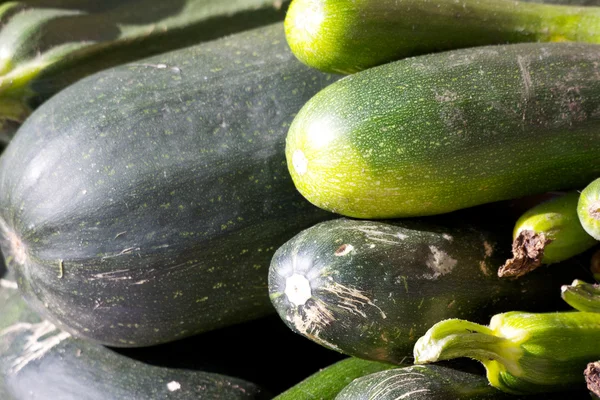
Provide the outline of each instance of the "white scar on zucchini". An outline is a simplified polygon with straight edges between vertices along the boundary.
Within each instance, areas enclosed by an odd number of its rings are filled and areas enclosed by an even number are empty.
[[[450,273],[457,264],[457,260],[452,258],[444,251],[439,249],[432,245],[428,247],[430,248],[431,253],[428,259],[427,258],[426,264],[433,272],[433,274],[426,274],[423,276],[427,279],[435,279],[446,274]]]
[[[18,284],[15,282],[3,279],[0,279],[0,287],[8,289],[18,289]]]
[[[11,366],[10,372],[14,374],[18,372],[32,361],[42,358],[47,352],[60,343],[71,336],[69,333],[61,331],[54,325],[47,321],[34,324],[26,323],[19,323],[0,331],[0,337],[16,332],[24,330],[28,330],[32,333],[26,338],[26,342],[21,355],[14,360]],[[57,334],[48,335],[54,332]]]

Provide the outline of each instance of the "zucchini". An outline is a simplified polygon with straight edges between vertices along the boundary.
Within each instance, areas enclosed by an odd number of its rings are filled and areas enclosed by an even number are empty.
[[[324,71],[349,74],[406,57],[446,50],[495,44],[526,42],[583,42],[598,43],[600,39],[597,30],[600,19],[600,8],[594,7],[559,6],[546,4],[525,3],[509,0],[465,0],[458,2],[451,0],[426,1],[420,0],[293,0],[285,18],[286,37],[291,49],[302,62]]]
[[[583,252],[599,243],[588,234],[582,227],[577,214],[577,206],[579,199],[579,192],[573,191],[556,197],[535,206],[524,213],[517,221],[513,233],[513,243],[512,247],[513,257],[504,264],[498,271],[500,277],[519,277],[544,264],[551,264],[565,260]]]
[[[400,364],[411,358],[413,344],[435,323],[446,318],[467,318],[482,322],[494,313],[518,307],[530,310],[545,311],[566,308],[559,296],[560,285],[581,271],[564,266],[538,270],[514,282],[497,277],[497,267],[505,260],[494,234],[456,222],[437,225],[418,220],[366,221],[341,218],[320,223],[299,233],[276,251],[269,270],[269,292],[274,306],[283,321],[294,331],[326,347],[351,356]]]
[[[10,121],[22,122],[35,107],[63,88],[84,77],[100,70],[174,49],[181,48],[236,32],[283,20],[289,1],[257,0],[238,0],[224,2],[220,0],[180,0],[165,2],[153,0],[113,0],[109,1],[77,0],[61,1],[59,5],[55,0],[40,0],[33,2],[23,0],[3,3],[0,7],[0,44],[2,48],[0,60],[0,122],[10,126]]]
[[[338,393],[355,379],[367,375],[395,367],[394,365],[372,361],[364,360],[357,358],[347,358],[331,365],[315,373],[301,382],[275,397],[273,400],[311,400],[315,399],[324,400],[333,400]]]
[[[42,319],[28,307],[17,290],[15,281],[6,277],[0,289],[0,398],[5,400],[58,399],[64,400],[171,399],[270,399],[269,394],[253,383],[230,376],[198,370],[170,368],[152,365],[124,356],[108,348],[75,338]]]
[[[600,240],[600,177],[589,184],[581,191],[577,206],[577,214],[584,230],[596,240]]]
[[[597,343],[600,338],[600,313],[574,311],[543,313],[530,313],[513,311],[494,315],[486,326],[459,319],[449,319],[436,323],[417,342],[414,348],[415,363],[420,364],[452,359],[460,357],[468,357],[480,361],[485,367],[488,380],[492,386],[508,393],[517,394],[546,393],[545,392],[585,389],[585,382],[583,372],[588,363],[600,359],[600,348]]]
[[[295,117],[287,137],[286,152],[290,172],[299,191],[315,205],[346,216],[369,219],[433,215],[481,204],[549,191],[582,187],[600,174],[600,164],[596,156],[600,151],[600,81],[596,77],[600,63],[600,46],[574,43],[529,43],[466,49],[417,57],[373,68],[344,78],[326,88],[312,98]]]
[[[533,400],[554,399],[589,399],[588,393],[572,391],[568,393],[521,396],[509,395],[490,386],[484,377],[476,373],[438,365],[416,365],[378,372],[356,379],[342,390],[335,400],[395,400],[399,399],[420,400],[504,400],[529,399]]]
[[[292,55],[285,42],[282,23],[276,24],[107,70],[77,82],[37,109],[20,129],[0,159],[0,225],[3,252],[31,306],[72,335],[115,346],[145,346],[165,342],[273,313],[267,290],[268,265],[276,248],[302,229],[331,216],[308,203],[296,191],[285,166],[284,137],[293,116],[310,96],[337,78],[303,66]]]

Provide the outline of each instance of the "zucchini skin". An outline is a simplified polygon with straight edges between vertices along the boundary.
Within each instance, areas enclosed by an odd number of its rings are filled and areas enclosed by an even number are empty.
[[[490,386],[484,376],[443,366],[431,365],[426,366],[416,365],[407,367],[392,369],[375,373],[356,379],[342,390],[335,400],[365,400],[369,399],[388,400],[402,399],[415,400],[475,400],[546,399],[586,399],[590,397],[587,393],[574,391],[559,393],[546,393],[542,395],[517,396],[507,394]]]
[[[10,269],[14,269],[21,289],[34,309],[71,334],[113,346],[144,346],[157,344],[263,316],[272,312],[267,290],[268,265],[276,248],[302,229],[331,216],[307,203],[296,191],[285,166],[284,137],[295,112],[318,90],[337,78],[303,66],[289,52],[280,23],[145,60],[141,63],[116,67],[79,81],[40,107],[21,128],[0,159],[2,249]]]
[[[600,150],[600,96],[600,81],[595,78],[599,72],[600,50],[596,45],[572,43],[527,43],[465,49],[416,57],[372,68],[344,78],[321,91],[306,104],[294,119],[286,140],[286,155],[290,172],[299,191],[315,205],[346,216],[371,219],[434,215],[482,204],[550,191],[582,187],[600,174],[600,163],[596,156]]]
[[[446,50],[487,45],[526,42],[583,42],[598,43],[600,39],[597,29],[600,19],[600,8],[592,7],[560,6],[511,1],[485,0],[469,0],[458,2],[451,0],[426,1],[420,0],[293,0],[285,17],[286,37],[292,50],[301,61],[322,71],[350,74],[392,61],[412,56]]]
[[[0,397],[4,400],[41,400],[50,399],[73,400],[111,400],[128,399],[135,400],[158,399],[212,399],[265,400],[271,398],[268,393],[253,383],[229,376],[197,370],[170,368],[152,365],[124,356],[108,348],[72,337],[41,318],[28,307],[18,291],[3,285],[0,289]],[[3,282],[15,282],[10,277]]]
[[[179,0],[167,2],[152,0],[126,0],[97,2],[92,0],[64,1],[39,0],[7,2],[0,9],[0,43],[4,51],[0,61],[0,118],[21,122],[41,103],[62,89],[84,77],[104,69],[172,50],[215,39],[230,34],[283,20],[289,1],[280,2],[279,7],[270,0],[237,0],[225,2],[218,0]]]
[[[310,400],[314,399],[325,400],[333,400],[340,391],[354,380],[358,378],[395,367],[391,364],[365,360],[351,357],[337,362],[315,373],[304,380],[274,398],[273,400]]]
[[[341,218],[320,223],[301,232],[278,249],[273,257],[269,272],[269,292],[274,306],[282,319],[290,329],[326,347],[351,356],[400,364],[412,358],[412,345],[437,321],[459,315],[483,322],[498,310],[522,309],[553,310],[565,308],[559,296],[560,285],[581,271],[564,266],[535,271],[516,281],[508,281],[497,276],[496,271],[506,258],[497,245],[498,241],[493,234],[458,222],[439,225],[417,220],[367,221]]]

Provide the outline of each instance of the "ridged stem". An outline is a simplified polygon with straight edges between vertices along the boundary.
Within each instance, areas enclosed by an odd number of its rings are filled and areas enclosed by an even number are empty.
[[[417,341],[414,349],[415,363],[420,364],[461,357],[469,357],[480,361],[486,369],[488,379],[491,385],[503,391],[516,394],[521,394],[568,390],[583,384],[582,373],[588,362],[600,359],[600,313],[576,312],[535,313],[512,312],[494,315],[488,327],[457,319],[443,321],[433,326],[426,334]]]
[[[579,280],[574,280],[571,285],[563,285],[561,288],[561,296],[570,306],[579,311],[593,312],[600,313],[600,285],[596,284],[592,284]]]

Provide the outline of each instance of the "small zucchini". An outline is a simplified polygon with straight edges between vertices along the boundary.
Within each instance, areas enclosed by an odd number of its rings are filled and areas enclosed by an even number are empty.
[[[574,311],[546,313],[513,312],[494,315],[488,327],[460,319],[448,319],[435,324],[417,342],[414,348],[415,363],[420,364],[452,359],[460,357],[469,357],[480,361],[485,367],[490,385],[508,393],[519,394],[541,393],[585,388],[583,372],[587,364],[600,358],[600,313]]]
[[[551,264],[565,260],[585,251],[598,243],[595,239],[588,234],[582,227],[577,214],[577,204],[579,200],[579,195],[578,191],[572,191],[537,205],[525,212],[517,221],[513,233],[513,243],[512,247],[513,257],[504,264],[498,272],[500,277],[519,277],[544,264]]]
[[[557,295],[561,284],[580,271],[574,268],[561,268],[538,270],[514,282],[497,277],[497,267],[507,258],[498,249],[495,235],[477,228],[458,223],[439,225],[417,220],[370,221],[352,220],[343,218],[320,223],[301,232],[278,249],[272,259],[269,271],[269,290],[272,303],[282,319],[292,330],[326,347],[351,356],[400,364],[411,358],[413,344],[435,323],[446,318],[466,318],[484,322],[493,314],[509,310],[514,307],[525,307],[532,311],[547,311],[566,306]]]
[[[466,49],[411,58],[369,69],[344,78],[322,90],[308,101],[294,119],[286,139],[286,155],[289,169],[298,190],[315,205],[346,216],[368,219],[406,217],[439,214],[480,204],[516,198],[531,194],[582,187],[600,175],[600,112],[600,79],[600,46],[580,43],[527,43]]]
[[[564,399],[565,393],[528,396],[516,396],[505,393],[489,385],[485,377],[479,374],[439,365],[416,365],[378,372],[356,379],[342,390],[335,400],[396,400],[400,399],[419,400],[510,400],[522,399],[537,400],[553,399],[560,400]],[[589,399],[588,393],[580,392],[568,392],[569,399]]]
[[[273,400],[333,400],[338,393],[345,387],[357,378],[396,367],[395,365],[391,364],[365,360],[351,357],[337,362],[317,372],[296,385],[275,397]]]
[[[582,191],[580,195],[577,207],[577,211],[581,224],[587,233],[597,240],[600,240],[600,177],[586,186]]]
[[[597,43],[600,39],[597,29],[600,19],[600,8],[593,7],[560,6],[512,1],[484,0],[442,0],[434,1],[412,0],[294,0],[291,4],[285,20],[287,40],[292,50],[302,62],[324,71],[349,74],[405,57],[445,50],[486,45],[523,42],[557,42],[572,41]]]

